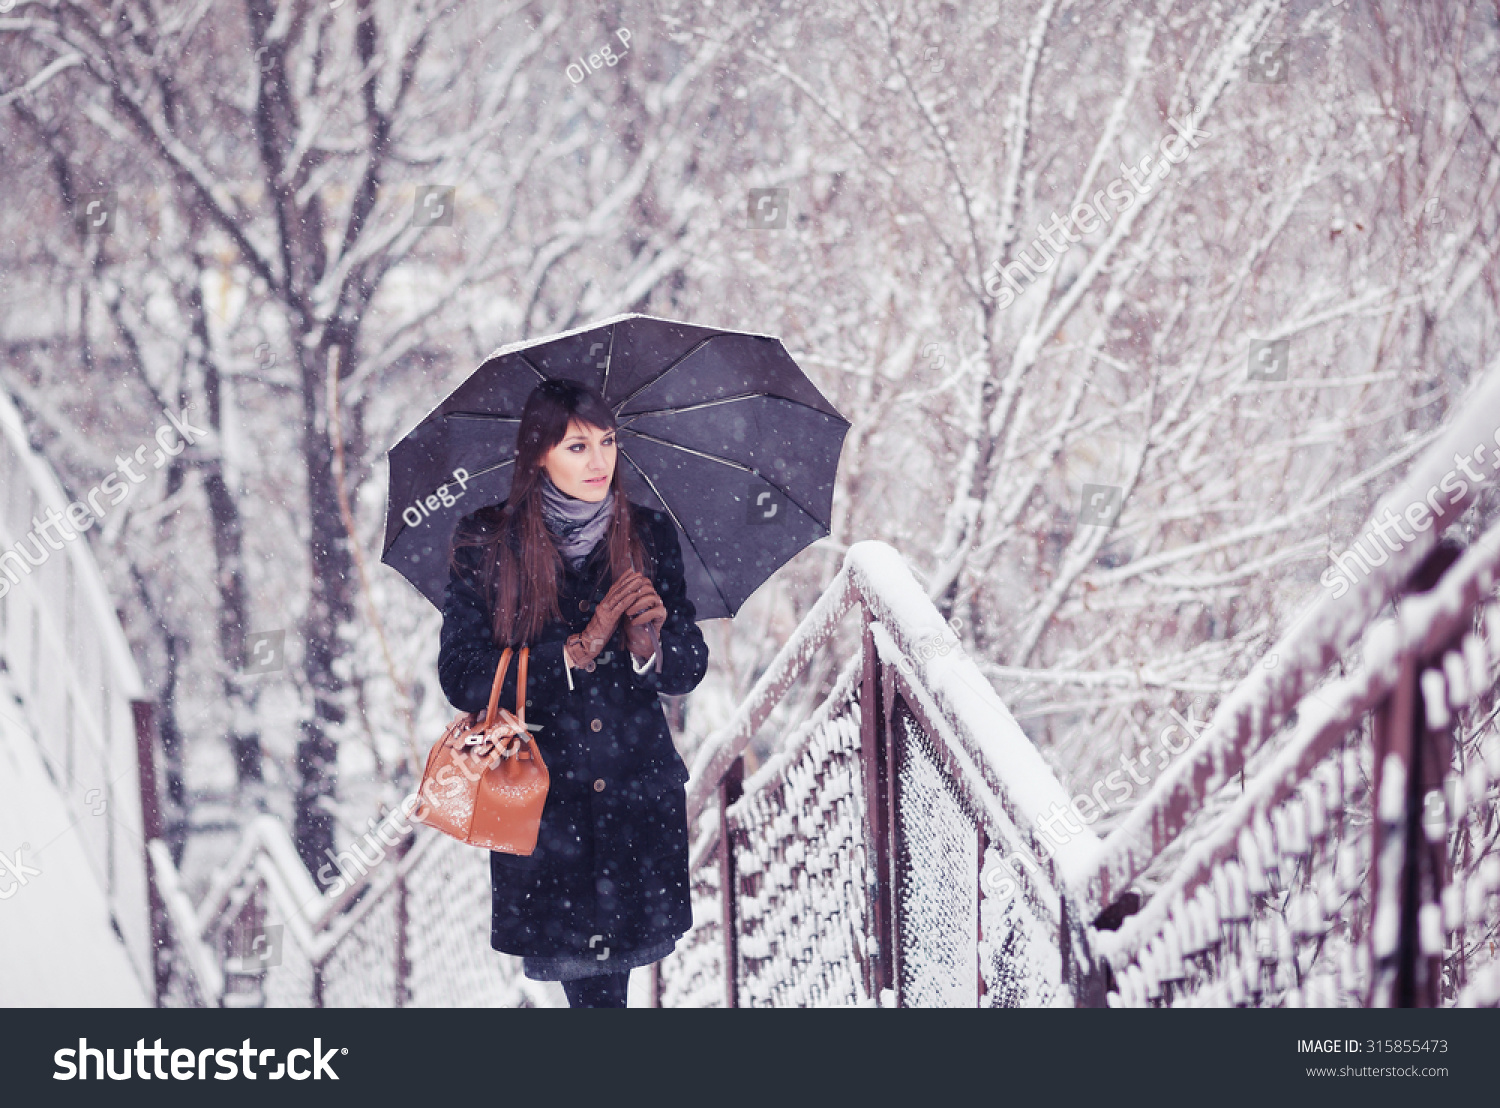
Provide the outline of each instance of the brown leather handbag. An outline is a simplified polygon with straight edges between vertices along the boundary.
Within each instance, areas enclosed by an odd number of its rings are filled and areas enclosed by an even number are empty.
[[[413,811],[413,818],[468,844],[508,854],[532,855],[551,779],[530,730],[525,729],[525,689],[530,647],[522,647],[519,654],[516,715],[522,729],[499,718],[498,701],[513,648],[505,647],[498,665],[485,713],[459,713],[430,752],[419,789],[420,802]]]

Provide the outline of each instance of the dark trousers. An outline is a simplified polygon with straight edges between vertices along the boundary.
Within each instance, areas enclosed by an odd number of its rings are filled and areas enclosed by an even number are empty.
[[[595,975],[561,982],[571,1008],[626,1008],[626,1003],[629,971],[619,973]]]

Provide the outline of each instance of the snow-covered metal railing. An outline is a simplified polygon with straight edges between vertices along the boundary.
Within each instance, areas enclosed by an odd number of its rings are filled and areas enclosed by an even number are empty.
[[[700,747],[689,786],[689,816],[696,833],[691,861],[695,888],[695,927],[655,974],[658,1003],[743,1006],[856,1004],[946,1005],[1102,1004],[1102,978],[1090,954],[1075,897],[1100,843],[1087,832],[1053,848],[1030,831],[1068,800],[1065,792],[893,548],[874,541],[851,545],[839,573],[728,723]],[[747,780],[742,755],[818,650],[829,649],[843,616],[856,606],[862,614],[860,646],[820,705]]]
[[[323,892],[307,873],[281,820],[263,815],[250,824],[233,857],[217,871],[198,904],[193,904],[161,839],[150,844],[154,873],[170,920],[172,948],[165,1002],[175,1006],[370,1007],[435,1006],[519,1006],[551,1003],[544,987],[521,976],[519,960],[495,954],[488,944],[489,880],[484,854],[426,828],[405,829],[392,820],[366,839],[345,856],[343,877]]]
[[[32,448],[22,419],[8,396],[0,389],[0,664],[7,668],[46,763],[76,818],[74,824],[135,971],[149,994],[158,981],[155,961],[160,915],[148,881],[145,847],[158,819],[153,751],[153,709],[99,568],[76,526],[89,513],[74,506],[50,464]]]
[[[1111,903],[1137,878],[1152,887],[1143,907],[1114,933],[1090,930],[1089,943],[1114,970],[1110,1004],[1419,1004],[1500,1002],[1500,970],[1490,950],[1500,915],[1500,857],[1476,855],[1494,848],[1500,743],[1493,731],[1500,609],[1492,601],[1500,563],[1500,526],[1485,532],[1458,557],[1437,542],[1500,467],[1500,374],[1491,374],[1446,431],[1378,507],[1359,542],[1381,556],[1342,562],[1336,587],[1313,604],[1221,705],[1194,743],[1102,845],[1086,889],[1088,913]],[[1318,685],[1334,659],[1342,659],[1353,672]],[[1374,622],[1388,600],[1396,615]],[[1462,882],[1449,882],[1455,862]]]
[[[1085,835],[1052,852],[1022,831],[1066,799],[1063,790],[931,604],[895,549],[869,541],[852,546],[836,578],[730,722],[702,746],[689,790],[697,926],[653,976],[653,998],[664,1005],[1103,1003],[1101,979],[1067,888],[1084,878],[1097,840]],[[194,905],[163,842],[152,843],[151,855],[173,934],[169,1003],[212,1005],[546,1004],[556,999],[487,946],[489,882],[483,855],[424,828],[365,837],[375,856],[348,859],[348,877],[324,894],[307,875],[281,822],[261,816]],[[828,649],[842,616],[857,606],[862,614],[860,649],[842,668],[830,693],[753,777],[742,781],[743,752],[817,650]],[[985,876],[1015,856],[1027,859],[1015,882],[986,883]]]

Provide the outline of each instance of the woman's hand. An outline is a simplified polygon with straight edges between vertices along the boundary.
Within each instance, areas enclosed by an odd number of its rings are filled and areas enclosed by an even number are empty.
[[[639,607],[639,598],[644,590],[654,591],[649,580],[632,568],[616,580],[598,605],[585,630],[568,638],[565,645],[570,660],[574,666],[584,666],[598,654],[615,630],[621,616],[627,609],[634,610]]]
[[[648,579],[646,587],[631,606],[625,633],[627,645],[632,654],[641,659],[649,657],[659,646],[659,636],[668,614],[663,601]]]
[[[497,747],[503,757],[511,757],[519,751],[529,733],[526,727],[514,713],[501,707],[497,712]]]

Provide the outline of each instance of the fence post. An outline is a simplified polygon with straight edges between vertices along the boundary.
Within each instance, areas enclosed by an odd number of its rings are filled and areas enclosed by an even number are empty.
[[[881,676],[868,607],[862,603],[862,670],[860,690],[861,718],[861,760],[865,802],[868,875],[867,895],[872,908],[875,948],[874,956],[867,961],[867,993],[878,1002],[882,989],[893,988],[890,870],[885,727]]]
[[[411,998],[409,989],[410,967],[408,947],[409,921],[407,880],[404,874],[396,878],[395,899],[395,926],[396,930],[395,955],[394,1007],[408,1007]]]
[[[1100,1008],[1107,1006],[1107,984],[1104,967],[1093,955],[1088,946],[1086,921],[1078,915],[1078,907],[1069,891],[1063,890],[1059,896],[1059,941],[1063,980],[1072,993],[1075,1007]]]
[[[975,940],[976,964],[976,1007],[981,1008],[985,1007],[986,987],[983,956],[984,944],[983,914],[985,893],[983,882],[986,854],[989,843],[989,836],[983,819],[975,820],[978,870],[975,876],[977,890],[976,899]]]
[[[884,768],[882,796],[887,830],[884,880],[889,936],[889,954],[886,963],[897,1007],[904,1007],[903,983],[901,885],[902,868],[907,862],[906,843],[902,834],[899,783],[904,764],[904,742],[897,737],[898,695],[896,691],[894,667],[882,664],[879,668],[881,693],[881,741]]]
[[[1371,969],[1369,1005],[1383,1007],[1438,1007],[1441,1002],[1442,948],[1434,952],[1423,949],[1423,913],[1439,912],[1447,865],[1447,840],[1428,844],[1424,826],[1427,795],[1441,792],[1452,748],[1448,730],[1429,727],[1419,683],[1424,665],[1413,657],[1402,659],[1398,686],[1375,713],[1373,793],[1374,808],[1372,864],[1370,868],[1371,924],[1368,945]],[[1392,773],[1397,779],[1386,783]]]
[[[1412,921],[1414,928],[1412,942],[1416,952],[1416,1006],[1436,1008],[1442,1004],[1443,930],[1441,903],[1444,889],[1450,880],[1447,830],[1449,813],[1444,799],[1446,776],[1453,759],[1452,719],[1446,728],[1434,728],[1423,714],[1424,727],[1414,761],[1418,778],[1408,808],[1412,828],[1409,838],[1417,872]],[[1433,931],[1422,926],[1423,915],[1428,913],[1438,915],[1437,950],[1429,950],[1422,939]],[[1434,814],[1442,829],[1435,841],[1428,834],[1428,801],[1435,793],[1441,806]]]
[[[733,1008],[738,1007],[737,969],[737,895],[733,845],[731,840],[727,809],[743,794],[743,756],[736,758],[719,782],[720,839],[719,843],[722,911],[722,924],[724,940],[726,1007]]]
[[[1370,1006],[1435,1007],[1441,1003],[1442,941],[1441,900],[1448,862],[1446,835],[1438,843],[1427,843],[1424,825],[1425,803],[1430,792],[1440,796],[1453,753],[1448,727],[1434,728],[1428,722],[1421,676],[1431,665],[1439,675],[1439,694],[1446,700],[1447,688],[1441,672],[1443,655],[1462,641],[1462,629],[1428,658],[1402,657],[1396,686],[1373,713],[1372,820],[1372,857],[1370,869],[1369,987],[1367,1002]],[[1464,550],[1453,540],[1441,540],[1401,587],[1405,596],[1433,591]],[[1437,913],[1437,951],[1424,951],[1422,920]]]
[[[169,983],[169,948],[171,940],[164,904],[159,892],[147,845],[162,836],[163,825],[155,762],[155,718],[153,702],[145,700],[132,700],[131,704],[136,740],[136,752],[142,826],[142,862],[146,870],[149,922],[152,947],[153,1004],[161,1008]]]
[[[1407,855],[1409,805],[1407,801],[1413,784],[1413,727],[1416,704],[1417,663],[1409,656],[1401,659],[1398,679],[1392,692],[1376,709],[1373,720],[1372,765],[1372,851],[1369,877],[1371,925],[1367,937],[1370,971],[1368,1005],[1372,1007],[1406,1006],[1410,980],[1410,954],[1404,948],[1409,938],[1404,923],[1409,900],[1406,894],[1411,859]]]
[[[312,965],[312,986],[311,1007],[318,1009],[326,1008],[324,995],[325,989],[325,962],[320,960],[313,960]]]

